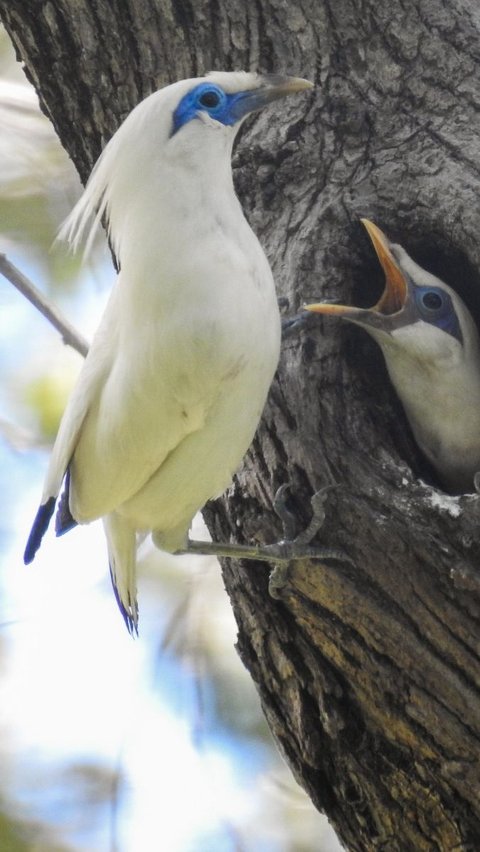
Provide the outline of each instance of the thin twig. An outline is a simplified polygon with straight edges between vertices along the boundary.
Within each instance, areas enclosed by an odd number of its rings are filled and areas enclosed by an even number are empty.
[[[89,346],[86,340],[70,323],[63,315],[59,309],[55,306],[36,288],[34,284],[21,273],[7,258],[5,254],[0,253],[0,273],[22,293],[37,309],[60,333],[65,344],[69,345],[83,356],[87,355]]]

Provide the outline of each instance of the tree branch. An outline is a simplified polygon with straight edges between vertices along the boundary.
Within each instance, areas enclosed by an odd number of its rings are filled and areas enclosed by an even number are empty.
[[[69,345],[85,358],[87,354],[89,345],[85,338],[77,331],[63,315],[59,309],[55,306],[36,288],[34,284],[15,267],[7,258],[5,254],[0,253],[0,273],[21,292],[54,327],[60,333],[65,344]]]

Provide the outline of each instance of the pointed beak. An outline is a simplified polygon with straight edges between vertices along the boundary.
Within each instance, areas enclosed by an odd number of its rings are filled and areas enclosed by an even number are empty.
[[[262,75],[262,86],[258,91],[263,92],[267,102],[291,94],[311,89],[313,88],[313,83],[303,78],[289,76],[273,75]]]
[[[367,219],[360,219],[365,227],[372,242],[381,265],[385,274],[385,289],[379,301],[370,309],[365,309],[327,303],[318,303],[305,306],[305,310],[313,312],[331,315],[336,315],[348,320],[362,324],[370,324],[373,317],[380,319],[383,316],[390,316],[399,312],[404,308],[408,297],[408,285],[406,279],[394,258],[390,249],[390,244],[386,236],[374,223]]]
[[[313,88],[313,83],[307,80],[302,78],[278,75],[261,75],[259,87],[251,90],[239,93],[236,97],[235,110],[235,115],[238,120],[253,111],[261,109],[276,100],[289,95],[305,91]]]
[[[373,309],[385,315],[396,313],[404,307],[408,293],[408,288],[406,280],[398,265],[392,255],[387,237],[374,223],[367,219],[361,219],[370,237],[381,265],[385,273],[385,289],[380,299]]]

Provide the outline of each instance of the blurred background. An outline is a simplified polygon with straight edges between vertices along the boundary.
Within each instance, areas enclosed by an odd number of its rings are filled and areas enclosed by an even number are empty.
[[[10,283],[0,275],[0,495],[0,847],[0,852],[67,852],[319,852],[336,852],[341,849],[325,818],[319,815],[293,780],[272,743],[253,684],[235,653],[235,625],[216,560],[162,555],[147,542],[142,545],[139,576],[140,636],[135,641],[128,635],[112,595],[101,523],[78,529],[57,540],[49,532],[33,565],[23,566],[23,547],[39,502],[49,451],[70,389],[83,359],[62,343],[59,335]],[[58,228],[81,191],[76,173],[44,115],[4,32],[0,27],[0,250],[64,312],[82,334],[90,340],[106,301],[115,274],[102,235],[85,267],[61,247],[51,247]],[[206,535],[199,517],[193,536]]]

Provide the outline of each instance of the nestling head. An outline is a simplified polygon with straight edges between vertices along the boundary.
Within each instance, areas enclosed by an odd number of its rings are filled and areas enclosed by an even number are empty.
[[[445,360],[451,362],[476,355],[479,345],[477,328],[470,313],[457,293],[445,283],[418,265],[400,245],[392,243],[373,222],[363,218],[363,223],[371,239],[381,265],[385,273],[385,288],[378,302],[371,308],[365,309],[342,305],[323,303],[308,305],[306,309],[313,312],[337,316],[362,327],[384,348],[398,347],[424,363],[438,364]]]

